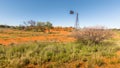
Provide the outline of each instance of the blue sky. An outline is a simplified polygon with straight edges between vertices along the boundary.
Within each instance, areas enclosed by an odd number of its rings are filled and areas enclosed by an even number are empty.
[[[74,26],[75,20],[75,15],[71,15],[69,14],[69,10],[73,10],[79,13],[79,21],[80,27],[93,26],[100,25],[105,26],[109,28],[120,28],[120,0],[0,0],[0,24],[15,25],[23,24],[23,21],[33,20],[38,21],[48,21],[52,22],[54,26]]]

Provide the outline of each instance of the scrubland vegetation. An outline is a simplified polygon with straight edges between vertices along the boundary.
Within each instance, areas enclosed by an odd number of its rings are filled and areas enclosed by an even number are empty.
[[[48,22],[38,22],[31,20],[30,21],[26,21],[22,24],[21,24],[18,26],[12,26],[4,25],[0,25],[0,28],[11,28],[21,30],[28,31],[41,32],[45,32],[45,30],[48,30],[50,33],[50,29],[54,26],[52,26],[52,23]]]
[[[107,44],[99,44],[91,46],[83,45],[85,44],[75,43],[53,43],[47,42],[49,43],[33,42],[28,42],[30,43],[26,43],[18,45],[11,45],[6,47],[1,45],[0,48],[0,67],[2,68],[6,67],[13,68],[22,68],[27,67],[29,68],[29,66],[35,68],[33,67],[40,68],[63,68],[65,67],[70,68],[68,67],[73,68],[71,67],[77,68],[81,67],[86,68],[93,68],[97,66],[102,67],[103,67],[109,63],[113,63],[111,62],[113,61],[107,62],[106,63],[105,59],[110,59],[114,57],[117,57],[118,59],[117,61],[114,61],[112,62],[117,64],[120,63],[119,60],[119,59],[116,54],[115,54],[120,48],[120,47],[113,45],[110,44],[110,45],[106,43]],[[74,64],[70,65],[69,64],[73,62],[75,62]],[[78,61],[80,62],[77,62]],[[87,65],[84,65],[85,64]]]
[[[98,44],[104,41],[104,40],[108,40],[108,39],[112,38],[113,32],[112,34],[112,30],[106,29],[103,27],[87,27],[89,28],[84,28],[73,32],[73,37],[77,39],[77,41],[83,43],[87,45],[88,43],[88,45],[93,44]]]
[[[19,39],[23,38],[26,40],[25,38],[29,39],[33,39],[35,40],[26,41],[21,43],[21,41],[18,42],[20,43],[13,43],[13,40],[11,41],[12,43],[8,45],[6,45],[1,42],[0,45],[0,68],[108,68],[119,67],[120,63],[120,57],[119,53],[120,47],[118,42],[120,39],[120,37],[119,30],[114,30],[108,29],[101,27],[90,27],[79,29],[74,31],[74,28],[62,28],[58,27],[56,28],[52,26],[53,25],[49,23],[49,27],[44,23],[37,23],[37,25],[41,25],[39,27],[32,21],[28,21],[29,24],[25,24],[28,26],[21,27],[24,29],[19,29],[13,28],[11,29],[7,27],[9,29],[6,33],[5,30],[7,30],[3,28],[7,28],[2,26],[3,32],[1,29],[0,34],[0,41],[8,41],[8,39],[15,39],[14,42],[18,37]],[[14,38],[9,37],[5,39],[3,39],[4,35],[5,33],[7,37],[8,35],[12,36],[16,36]],[[40,31],[43,27],[50,33],[46,33],[45,31]],[[49,38],[47,36],[50,36],[50,38],[54,39],[54,41],[48,41]],[[66,38],[69,38],[73,41],[71,42],[65,42],[70,40]],[[57,41],[55,40],[66,40],[67,41]],[[41,40],[47,38],[44,42]],[[10,30],[14,30],[16,31],[11,31],[10,33]],[[43,39],[43,37],[44,35],[45,37]],[[115,37],[113,36],[117,36],[117,38]],[[42,37],[40,40],[40,38],[38,37]],[[31,24],[30,22],[31,22],[33,23]],[[31,38],[27,38],[29,37],[31,37]],[[36,37],[36,39],[33,38]],[[34,30],[36,30],[37,28],[37,31]],[[57,31],[59,32],[54,32]]]

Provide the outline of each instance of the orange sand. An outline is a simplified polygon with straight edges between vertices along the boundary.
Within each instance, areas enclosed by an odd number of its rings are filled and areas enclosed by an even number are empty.
[[[34,32],[26,31],[28,32],[24,31],[15,30],[7,29],[9,30],[5,30],[1,33],[0,34],[0,44],[5,45],[13,44],[17,44],[31,41],[40,41],[55,42],[73,42],[75,39],[70,36],[71,34],[71,32],[62,30],[58,31],[55,31],[55,29],[53,30],[51,30],[51,34],[38,32]]]

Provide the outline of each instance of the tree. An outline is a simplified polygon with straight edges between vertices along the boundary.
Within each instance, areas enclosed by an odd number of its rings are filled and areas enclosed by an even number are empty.
[[[32,20],[30,20],[29,22],[28,20],[28,24],[30,24],[30,26],[33,26],[31,27],[36,26],[36,22]]]
[[[45,25],[45,23],[43,22],[37,22],[37,26],[40,27],[44,27]]]
[[[35,26],[36,26],[36,22],[34,20],[30,20],[28,21],[24,21],[24,24],[25,30],[34,30]]]
[[[45,23],[43,22],[37,22],[37,26],[39,30],[40,29],[43,33],[45,30]]]
[[[46,22],[46,25],[45,25],[48,30],[49,33],[50,31],[50,30],[52,27],[52,23],[48,22]]]
[[[23,23],[25,24],[23,25],[28,26],[33,26],[31,27],[36,26],[36,22],[32,20],[28,21]]]
[[[25,26],[20,24],[18,28],[17,26],[17,29],[22,30],[26,29],[25,28]]]

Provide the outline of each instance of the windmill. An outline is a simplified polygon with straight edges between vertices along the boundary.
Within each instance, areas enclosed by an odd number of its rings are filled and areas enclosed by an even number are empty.
[[[79,17],[78,19],[79,14],[74,12],[73,10],[70,10],[70,14],[73,14],[71,15],[76,14],[76,21],[74,26],[75,30],[79,29]]]

